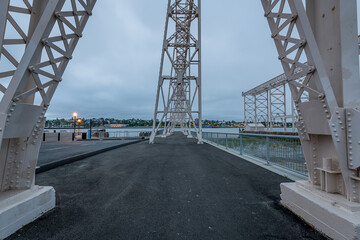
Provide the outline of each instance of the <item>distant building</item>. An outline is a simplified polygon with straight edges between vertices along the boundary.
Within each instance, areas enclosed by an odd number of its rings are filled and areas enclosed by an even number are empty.
[[[248,123],[245,127],[245,129],[243,130],[248,131],[265,131],[265,126],[263,124],[259,123],[255,124],[257,123]]]

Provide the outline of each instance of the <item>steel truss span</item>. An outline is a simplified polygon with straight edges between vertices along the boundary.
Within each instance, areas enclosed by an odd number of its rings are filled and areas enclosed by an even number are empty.
[[[43,131],[45,120],[45,114],[50,104],[51,100],[76,47],[95,4],[96,0],[50,0],[46,1],[40,0],[0,0],[0,47],[1,51],[0,88],[1,93],[0,116],[0,191],[31,188],[34,183],[34,175],[41,142],[41,135]]]
[[[292,125],[292,130],[294,133],[298,117],[293,103],[288,101],[287,94],[288,82],[285,73],[278,76],[246,92],[241,93],[244,99],[244,115],[245,123],[255,123],[257,128],[259,123],[265,123],[266,130],[272,131],[277,122],[281,122],[286,132],[288,119],[291,119]],[[304,101],[308,99],[306,92],[301,96]],[[302,82],[304,77],[297,79],[298,82]],[[291,112],[286,108],[289,104],[291,107]],[[296,71],[300,71],[300,69],[296,69]]]
[[[166,137],[172,134],[176,127],[180,127],[183,133],[192,138],[191,131],[195,131],[198,143],[202,143],[202,129],[201,74],[201,0],[169,0],[167,9],[166,20],[160,70],[157,91],[154,118],[154,123],[152,132],[149,143],[153,143],[160,128],[163,128],[162,136]]]

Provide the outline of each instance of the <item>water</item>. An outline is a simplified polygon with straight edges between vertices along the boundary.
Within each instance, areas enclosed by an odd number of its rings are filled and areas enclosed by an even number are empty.
[[[132,135],[136,133],[143,132],[150,132],[153,130],[150,128],[107,128],[106,131],[110,133],[127,132]],[[239,132],[239,128],[203,128],[203,132],[208,132],[225,133],[238,134]],[[45,131],[54,132],[52,131],[56,130],[56,132],[73,132],[73,129],[45,129]],[[286,130],[283,128],[273,128],[273,131],[278,132],[283,132]],[[86,132],[90,129],[80,129],[79,132]],[[287,128],[287,132],[291,132],[291,128]],[[96,131],[98,129],[96,128],[92,128],[92,131]],[[180,128],[176,130],[180,131]]]

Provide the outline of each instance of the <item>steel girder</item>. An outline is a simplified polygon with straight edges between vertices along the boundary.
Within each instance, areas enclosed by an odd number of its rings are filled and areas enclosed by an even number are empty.
[[[169,0],[167,12],[163,46],[161,58],[161,62],[157,92],[155,108],[153,130],[150,139],[150,143],[153,143],[156,135],[160,127],[164,126],[163,136],[172,133],[177,126],[180,126],[185,134],[191,136],[191,130],[195,131],[199,143],[202,143],[202,123],[201,82],[201,0]],[[156,122],[159,115],[161,116],[158,125]],[[175,32],[170,32],[173,28]]]
[[[27,0],[18,1],[12,0],[0,0],[0,46],[1,52],[0,89],[2,93],[0,107],[0,190],[4,191],[16,189],[29,189],[34,183],[34,175],[41,141],[40,137],[43,131],[45,120],[45,114],[58,85],[62,80],[62,76],[82,35],[83,30],[94,7],[96,0],[35,0],[31,1]],[[17,18],[15,13],[22,16]]]
[[[326,192],[343,194],[349,201],[360,202],[360,179],[358,170],[360,166],[360,128],[351,123],[360,121],[359,100],[358,93],[360,89],[359,84],[359,67],[357,53],[358,44],[356,24],[356,1],[334,0],[336,8],[327,1],[309,1],[306,12],[301,0],[261,0],[279,56],[292,94],[292,98],[299,116],[298,129],[308,169],[310,182],[314,185],[318,185]],[[333,24],[335,22],[340,25],[327,28],[320,24]],[[324,21],[324,16],[331,17],[333,21]],[[303,82],[295,80],[303,77]],[[346,24],[346,28],[341,25]],[[299,68],[299,72],[294,71]]]

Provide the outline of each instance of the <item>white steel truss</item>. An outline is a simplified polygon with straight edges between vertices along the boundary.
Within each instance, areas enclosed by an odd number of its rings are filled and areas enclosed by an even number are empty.
[[[270,94],[269,101],[270,105],[269,107],[270,113],[269,111],[270,119],[270,125],[271,129],[270,129],[272,132],[274,124],[277,120],[281,120],[281,121],[286,132],[287,127],[286,116],[287,118],[286,111],[286,88],[285,84],[269,89],[269,96]]]
[[[243,93],[244,101],[244,120],[246,124],[249,123],[255,123],[257,118],[256,117],[256,105],[255,96],[253,95],[244,95]]]
[[[166,136],[172,133],[175,127],[181,127],[184,133],[190,137],[191,135],[191,130],[195,131],[199,143],[202,143],[202,122],[201,89],[201,0],[169,0],[168,5],[161,61],[154,116],[153,130],[150,139],[150,143],[154,142],[157,133],[162,126],[164,129],[162,135]],[[157,119],[160,114],[160,120],[157,124]],[[175,32],[170,32],[173,28]]]
[[[40,136],[42,133],[45,121],[45,115],[56,89],[69,62],[95,4],[96,0],[46,0],[0,0],[0,46],[1,52],[0,89],[2,93],[0,107],[0,191],[23,189],[28,189],[33,186],[36,163],[38,157],[41,140]]]
[[[269,99],[268,92],[266,91],[259,94],[255,95],[256,117],[255,119],[256,123],[264,123],[266,128],[268,128],[269,122],[269,110],[268,103]]]
[[[291,111],[292,112],[288,113],[287,104],[288,100],[286,96],[286,91],[287,83],[285,73],[278,76],[246,92],[243,92],[242,95],[244,99],[244,114],[245,124],[253,122],[257,124],[261,123],[265,123],[267,130],[272,131],[276,123],[281,122],[283,128],[287,129],[287,120],[290,119],[292,120],[292,131],[294,131],[296,125],[295,121],[297,118],[296,112],[292,106]],[[301,78],[297,80],[300,82],[304,79]]]
[[[349,201],[360,202],[360,178],[359,174],[360,160],[360,128],[352,123],[360,121],[359,100],[358,93],[359,89],[359,68],[357,52],[358,44],[357,33],[350,27],[357,24],[347,25],[338,29],[332,27],[332,37],[321,31],[329,31],[330,28],[312,25],[309,19],[310,11],[316,11],[314,6],[308,6],[307,14],[301,0],[261,0],[265,13],[287,80],[291,90],[294,103],[299,116],[298,130],[300,135],[308,169],[310,183],[320,186],[322,190],[331,193],[338,193],[344,195]],[[355,21],[352,15],[341,9],[356,9],[354,1],[343,1],[338,1],[340,12],[340,25]],[[318,9],[322,11],[326,9],[333,12],[335,8],[331,9],[327,1],[309,1],[308,4],[319,4]],[[322,12],[315,16],[324,24],[329,24],[320,18],[326,15]],[[340,61],[336,70],[331,63],[334,59]],[[331,71],[340,72],[340,79],[335,77],[335,72],[328,78]],[[351,77],[342,73],[343,69],[352,73]],[[295,80],[301,77],[305,79],[300,82]],[[317,44],[320,40],[327,44]],[[326,52],[331,55],[326,59]],[[326,45],[333,44],[331,49]],[[295,71],[298,67],[299,71]]]

